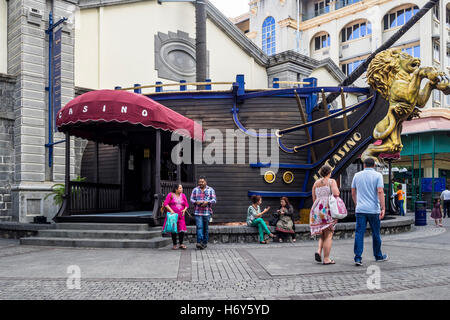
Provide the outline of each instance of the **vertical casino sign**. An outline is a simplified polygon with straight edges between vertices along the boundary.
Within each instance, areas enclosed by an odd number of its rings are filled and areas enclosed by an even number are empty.
[[[62,27],[54,33],[53,60],[52,62],[53,64],[53,110],[54,128],[55,132],[57,131],[56,122],[56,117],[61,108],[61,58],[62,36]]]

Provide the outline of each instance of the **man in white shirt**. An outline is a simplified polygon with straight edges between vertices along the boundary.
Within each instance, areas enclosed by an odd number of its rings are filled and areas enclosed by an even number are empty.
[[[440,198],[443,205],[444,212],[443,217],[450,217],[450,191],[448,186],[447,189],[442,192]]]

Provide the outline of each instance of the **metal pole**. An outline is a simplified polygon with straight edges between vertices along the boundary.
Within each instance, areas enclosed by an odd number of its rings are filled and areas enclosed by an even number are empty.
[[[66,141],[65,158],[66,156],[65,163],[65,187],[66,207],[66,211],[70,216],[71,204],[71,196],[70,175],[70,138],[69,131],[67,131],[66,134]]]
[[[48,64],[49,68],[48,83],[48,123],[49,121],[48,130],[48,134],[49,154],[48,152],[49,160],[49,167],[52,167],[53,150],[53,146],[52,144],[53,140],[52,127],[52,115],[53,109],[52,111],[53,88],[52,73],[52,69],[53,45],[52,47],[53,41],[53,15],[50,11],[49,18],[49,45]]]
[[[411,136],[412,154],[412,167],[411,171],[412,175],[412,193],[411,197],[412,201],[411,206],[413,211],[415,207],[416,195],[415,185],[414,168],[414,155],[415,157],[414,150],[414,136]]]
[[[392,164],[392,159],[388,159],[388,195],[387,200],[388,198],[388,212],[391,213],[391,204],[392,186],[392,182],[391,175],[392,169],[391,162]]]
[[[300,48],[300,36],[299,32],[300,16],[300,2],[301,1],[297,0],[297,33],[296,37],[297,45],[296,50],[299,54]]]
[[[207,61],[206,32],[206,0],[197,0],[195,4],[196,30],[196,82],[204,82],[207,77],[206,67]],[[203,90],[205,86],[201,85],[197,86],[197,90]]]
[[[431,204],[432,208],[433,206],[434,196],[434,192],[435,188],[434,187],[435,169],[435,135],[433,132],[432,137],[432,187]]]
[[[418,147],[419,165],[418,181],[419,187],[419,200],[422,200],[422,185],[421,180],[422,176],[421,169],[422,171],[421,164],[421,148],[420,144],[421,142],[420,135],[418,135]]]

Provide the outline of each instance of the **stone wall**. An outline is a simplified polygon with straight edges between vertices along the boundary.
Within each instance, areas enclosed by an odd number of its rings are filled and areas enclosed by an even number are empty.
[[[209,243],[259,243],[259,236],[257,228],[245,226],[215,226],[211,225],[209,228]],[[381,224],[381,234],[384,235],[401,233],[411,231],[411,227],[414,223],[414,219],[410,217],[396,217],[389,220],[383,220]],[[351,223],[338,223],[334,232],[333,239],[353,239],[355,235],[355,223],[349,222]],[[310,229],[308,224],[296,224],[296,239],[302,241],[317,240],[317,238],[311,236]],[[187,239],[191,244],[196,242],[196,226],[187,226]],[[370,227],[366,231],[365,237],[371,235]],[[275,229],[272,225],[267,227],[275,234]],[[267,235],[264,236],[268,239]]]
[[[11,192],[11,184],[13,183],[14,159],[14,138],[13,134],[14,130],[14,117],[13,108],[15,99],[14,94],[16,83],[15,77],[7,75],[0,74],[0,221],[10,220],[12,215]]]
[[[74,97],[74,20],[77,7],[76,2],[70,1],[56,0],[52,2],[44,0],[8,1],[8,74],[15,76],[17,84],[11,109],[15,121],[13,129],[14,155],[13,181],[11,188],[12,210],[11,214],[14,221],[27,222],[33,221],[34,216],[45,216],[49,219],[53,218],[59,208],[54,205],[51,198],[45,199],[54,184],[64,182],[65,172],[65,144],[61,143],[54,146],[52,167],[49,166],[49,149],[45,145],[49,142],[48,95],[46,88],[49,82],[48,75],[49,36],[44,32],[48,27],[50,10],[53,10],[54,23],[63,17],[70,19],[60,25],[62,29],[61,54],[61,101],[62,107]],[[53,133],[53,141],[57,142],[66,138],[60,133]],[[71,157],[71,176],[75,175],[74,154],[72,150]]]

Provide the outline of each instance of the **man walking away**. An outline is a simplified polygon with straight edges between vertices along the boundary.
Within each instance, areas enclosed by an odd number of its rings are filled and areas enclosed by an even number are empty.
[[[440,198],[443,205],[444,213],[443,217],[445,218],[445,217],[449,218],[450,216],[450,193],[449,186],[447,186],[447,189],[442,192]]]
[[[196,221],[197,242],[196,247],[201,250],[206,248],[209,236],[208,231],[208,226],[210,218],[213,212],[212,209],[212,204],[216,204],[216,195],[214,189],[208,186],[205,176],[200,176],[198,182],[198,187],[194,188],[192,192],[190,200],[194,205],[194,213]]]
[[[381,252],[380,221],[385,216],[385,203],[384,188],[382,174],[376,171],[374,167],[375,165],[374,160],[369,158],[364,161],[364,170],[355,174],[352,183],[352,197],[356,206],[355,210],[356,220],[355,241],[354,245],[355,265],[362,266],[362,257],[364,242],[364,238],[367,222],[368,220],[372,233],[373,251],[376,261],[387,261],[389,257]]]

